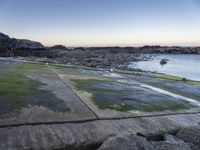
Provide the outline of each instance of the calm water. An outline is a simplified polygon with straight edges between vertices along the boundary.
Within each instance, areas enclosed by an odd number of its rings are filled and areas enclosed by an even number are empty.
[[[160,55],[155,55],[152,60],[146,61],[142,61],[134,63],[132,63],[128,66],[131,68],[137,68],[148,71],[154,71],[168,74],[181,77],[186,77],[184,78],[200,81],[200,55],[193,55],[175,54],[177,55],[171,54],[162,54]],[[168,63],[164,65],[161,65],[160,62],[161,59],[169,59]]]

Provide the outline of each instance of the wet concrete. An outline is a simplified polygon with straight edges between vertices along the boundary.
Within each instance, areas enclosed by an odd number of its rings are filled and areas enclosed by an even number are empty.
[[[142,82],[143,76],[135,77],[142,80],[134,80],[134,75],[129,76],[122,74],[115,73],[104,70],[98,71],[93,70],[92,72],[78,68],[80,69],[75,70],[72,72],[68,70],[63,71],[58,69],[57,72],[58,74],[81,98],[96,114],[100,118],[120,118],[129,117],[144,116],[155,115],[170,114],[179,113],[196,112],[200,111],[198,99],[186,97],[183,95],[176,94],[164,89],[148,85],[146,82]],[[153,79],[149,78],[149,80],[154,81]],[[163,84],[168,83],[166,80]],[[173,88],[176,89],[176,86]]]
[[[160,88],[147,83],[158,83],[158,81],[164,85],[170,83],[165,80],[156,79],[150,76],[140,76],[119,74],[107,72],[109,70],[90,70],[82,68],[71,68],[48,66],[37,67],[31,65],[24,67],[21,62],[4,62],[0,61],[0,132],[0,149],[70,149],[98,149],[104,141],[116,135],[122,135],[125,133],[137,135],[143,135],[148,139],[154,137],[158,138],[168,134],[175,136],[186,142],[189,146],[199,149],[199,133],[200,117],[199,108],[196,103],[172,95],[168,93],[164,93],[149,87]],[[181,87],[176,86],[169,89],[162,88],[162,90],[173,93],[174,91],[181,90]],[[185,108],[179,110],[178,107],[172,108],[176,103]],[[112,101],[114,107],[104,108],[98,106],[105,107]],[[124,109],[118,106],[123,106],[127,104],[131,106]],[[188,90],[188,95],[193,95],[190,89],[185,88]],[[19,67],[8,67],[13,64],[21,66]],[[194,100],[198,100],[198,96],[194,96]],[[193,87],[198,90],[198,84]],[[160,144],[166,144],[161,139]],[[167,105],[168,101],[173,106]],[[159,103],[158,107],[152,106]],[[15,96],[19,97],[15,102]],[[186,96],[177,92],[181,96]],[[145,110],[147,107],[152,109]],[[196,127],[194,131],[192,127]],[[168,148],[173,150],[173,147]],[[177,84],[183,84],[174,82]],[[181,144],[180,142],[175,144]]]
[[[166,81],[162,81],[151,76],[141,76],[111,72],[109,70],[99,69],[95,69],[80,67],[63,67],[51,65],[34,64],[18,62],[2,61],[0,66],[1,72],[14,72],[22,75],[23,80],[27,80],[28,97],[26,92],[22,104],[17,101],[1,100],[1,104],[5,106],[0,112],[0,125],[4,125],[36,123],[61,122],[87,120],[113,118],[123,118],[169,114],[199,112],[200,110],[199,104],[197,96],[189,97],[178,93],[174,93],[169,90],[152,85],[151,83],[167,85],[171,82]],[[16,88],[22,88],[21,94],[24,92],[23,86],[20,85]],[[178,86],[171,87],[172,91],[176,91]],[[195,84],[194,88],[198,90],[199,86]],[[11,95],[9,89],[7,95]],[[189,86],[184,83],[185,87]],[[182,84],[174,82],[176,84]]]
[[[25,69],[26,64],[20,63],[4,62],[0,62],[0,80],[1,84],[0,95],[0,126],[10,125],[25,124],[32,124],[52,122],[59,122],[76,121],[85,120],[96,119],[95,115],[91,112],[88,108],[63,82],[48,66],[37,67],[29,66]]]

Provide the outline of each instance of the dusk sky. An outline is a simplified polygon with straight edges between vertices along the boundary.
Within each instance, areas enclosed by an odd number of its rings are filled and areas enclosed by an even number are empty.
[[[153,45],[170,45],[193,46],[200,45],[200,0],[0,0],[0,32],[7,34],[12,37],[28,39],[38,41],[48,46],[56,44],[62,44],[68,46],[130,46]]]

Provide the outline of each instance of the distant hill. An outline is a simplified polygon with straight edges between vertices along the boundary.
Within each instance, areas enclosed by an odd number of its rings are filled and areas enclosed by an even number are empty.
[[[29,40],[23,39],[10,38],[9,36],[2,33],[0,33],[0,49],[8,49],[12,50],[21,48],[25,48],[36,49],[44,48],[44,47],[41,43]]]
[[[65,50],[69,49],[68,48],[62,45],[55,45],[50,48],[54,49]]]

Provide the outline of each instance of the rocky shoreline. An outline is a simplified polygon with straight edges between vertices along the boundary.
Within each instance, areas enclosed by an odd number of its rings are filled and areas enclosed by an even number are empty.
[[[54,64],[66,64],[59,67],[62,67],[66,65],[95,67],[96,68],[116,68],[125,70],[120,70],[124,77],[127,77],[127,81],[132,81],[136,90],[142,93],[142,98],[146,94],[137,88],[142,89],[138,85],[144,84],[161,87],[167,91],[175,91],[184,96],[191,95],[199,100],[199,93],[194,91],[199,91],[199,83],[179,80],[164,76],[165,79],[156,77],[148,73],[142,72],[142,74],[133,72],[125,71],[129,62],[151,59],[154,54],[200,54],[200,48],[196,47],[162,47],[158,46],[132,47],[107,47],[85,48],[67,48],[61,45],[57,45],[53,47],[46,47],[32,48],[39,44],[31,41],[13,39],[0,33],[0,56],[10,58],[3,58],[5,66],[1,67],[4,72],[7,70],[8,75],[1,75],[2,81],[7,81],[14,78],[3,78],[8,76],[12,69],[21,73],[27,74],[34,79],[45,81],[45,83],[40,90],[45,89],[52,90],[54,94],[57,94],[73,107],[73,111],[67,112],[66,115],[70,114],[68,120],[64,120],[58,121],[59,117],[63,117],[63,112],[58,116],[51,117],[50,113],[48,118],[47,107],[41,108],[42,103],[38,103],[40,107],[34,107],[31,109],[30,105],[26,105],[25,114],[16,117],[18,122],[20,117],[26,121],[20,124],[7,124],[3,119],[0,127],[0,149],[33,149],[37,150],[46,149],[69,150],[161,150],[200,150],[200,111],[191,112],[183,111],[170,114],[152,114],[148,116],[141,116],[107,117],[99,113],[98,109],[95,109],[78,96],[64,80],[70,73],[68,72],[65,73],[60,70],[60,74],[56,73],[55,68],[59,66]],[[34,62],[51,63],[55,65],[43,65],[47,68],[34,68]],[[17,62],[22,63],[27,61],[32,63],[27,65],[16,66]],[[15,65],[10,68],[6,67],[9,61],[13,61]],[[46,94],[43,99],[49,100]],[[85,74],[86,78],[92,74]],[[150,97],[146,96],[145,99],[150,100]],[[8,87],[12,87],[13,81]],[[44,106],[48,103],[44,100]],[[135,92],[138,100],[139,95]],[[45,94],[43,90],[40,94]],[[31,119],[36,121],[31,123]],[[109,111],[105,108],[104,112]],[[62,108],[63,104],[58,106]],[[80,67],[72,67],[76,69]],[[158,97],[161,93],[155,96]],[[105,114],[110,116],[110,113]],[[18,78],[24,76],[17,76]],[[23,86],[21,84],[18,88]],[[44,118],[47,119],[45,123]],[[19,81],[25,81],[24,79]],[[6,119],[10,117],[2,118]]]
[[[82,66],[94,67],[99,68],[101,67],[106,68],[113,68],[111,67],[122,69],[127,69],[127,65],[131,62],[150,59],[153,54],[200,54],[200,47],[180,47],[174,46],[170,47],[164,46],[154,46],[132,47],[83,47],[69,48],[62,45],[56,45],[52,47],[44,47],[41,43],[28,40],[21,40],[13,38],[1,33],[0,36],[0,57],[21,57],[21,59],[39,62],[44,62],[64,64]],[[145,54],[151,54],[149,55],[143,55]]]

